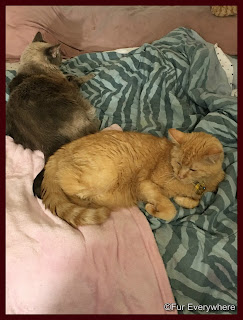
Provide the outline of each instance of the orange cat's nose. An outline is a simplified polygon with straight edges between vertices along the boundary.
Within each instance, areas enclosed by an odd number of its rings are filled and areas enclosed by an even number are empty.
[[[188,170],[187,169],[182,167],[178,172],[178,178],[181,180],[185,179],[188,175]]]
[[[178,178],[182,180],[183,179],[186,177],[186,174],[181,172],[179,173],[178,174]]]

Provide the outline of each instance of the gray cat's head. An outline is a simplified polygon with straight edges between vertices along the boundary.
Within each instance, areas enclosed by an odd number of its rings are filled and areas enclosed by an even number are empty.
[[[27,64],[32,63],[37,64],[54,65],[59,66],[61,63],[62,59],[60,51],[60,44],[54,45],[48,43],[44,41],[40,32],[38,32],[34,38],[31,44],[28,45],[22,54],[20,60],[20,64]]]

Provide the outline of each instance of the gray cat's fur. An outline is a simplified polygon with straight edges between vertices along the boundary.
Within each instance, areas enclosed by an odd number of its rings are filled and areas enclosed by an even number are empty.
[[[63,145],[73,140],[88,134],[98,131],[101,122],[96,118],[95,109],[87,100],[83,98],[80,92],[80,86],[92,77],[90,75],[80,78],[70,76],[66,76],[60,71],[59,66],[61,62],[60,45],[52,45],[43,41],[41,33],[39,31],[33,41],[24,51],[21,56],[19,68],[16,77],[9,83],[10,95],[6,108],[6,134],[11,136],[15,142],[22,144],[24,148],[29,148],[33,150],[40,150],[44,153],[45,161],[58,149]],[[34,194],[40,197],[40,186],[42,181],[44,168],[35,179],[33,186]]]

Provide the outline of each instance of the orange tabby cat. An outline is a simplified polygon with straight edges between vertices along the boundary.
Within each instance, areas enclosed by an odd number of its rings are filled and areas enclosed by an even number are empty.
[[[221,143],[214,136],[201,132],[183,133],[175,129],[169,129],[169,139],[158,137],[148,134],[133,132],[103,131],[83,137],[63,146],[50,157],[45,167],[45,172],[42,187],[42,196],[44,204],[54,214],[65,220],[74,227],[81,225],[103,223],[109,216],[112,209],[132,206],[140,200],[147,203],[145,207],[150,214],[168,221],[174,218],[177,210],[169,198],[173,198],[180,205],[187,208],[193,208],[198,205],[203,192],[215,191],[218,185],[224,178],[224,173],[222,169],[222,164],[224,155]]]

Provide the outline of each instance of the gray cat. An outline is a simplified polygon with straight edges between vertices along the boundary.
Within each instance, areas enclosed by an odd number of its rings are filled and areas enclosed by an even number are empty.
[[[92,78],[92,74],[81,78],[70,76],[66,76],[60,71],[59,66],[62,60],[60,50],[60,45],[52,45],[44,41],[40,32],[38,32],[33,41],[24,51],[20,59],[20,65],[16,77],[9,83],[10,96],[6,108],[6,134],[11,136],[17,144],[22,144],[24,148],[29,148],[32,150],[40,150],[44,153],[45,161],[58,149],[63,145],[73,140],[88,134],[94,133],[99,130],[100,123],[95,114],[95,108],[81,95],[80,86],[85,82]],[[34,194],[40,197],[40,189],[44,172],[44,168],[34,180],[33,189]]]

